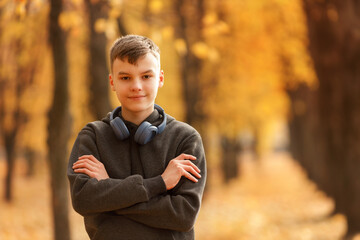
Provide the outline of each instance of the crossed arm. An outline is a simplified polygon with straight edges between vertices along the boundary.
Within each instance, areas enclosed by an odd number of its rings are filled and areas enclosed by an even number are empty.
[[[173,189],[179,182],[182,176],[185,177],[193,182],[198,182],[198,178],[201,178],[200,170],[195,164],[191,162],[196,160],[195,156],[183,153],[171,160],[165,170],[161,175],[164,181],[167,190]],[[109,178],[108,174],[103,164],[92,155],[83,155],[74,163],[72,167],[75,173],[82,173],[87,175],[92,178],[96,178],[97,180],[101,180]]]
[[[181,146],[182,152],[194,154],[181,154],[169,162],[162,174],[155,177],[146,179],[138,175],[132,175],[122,179],[110,178],[107,172],[111,169],[106,170],[99,157],[98,150],[94,140],[95,136],[89,128],[85,128],[79,135],[75,143],[70,157],[68,169],[68,177],[70,182],[72,201],[74,209],[79,213],[84,216],[107,212],[111,212],[155,228],[167,229],[179,231],[189,231],[193,226],[200,207],[202,194],[204,188],[206,176],[206,163],[201,140],[199,134],[193,134],[186,138]],[[164,190],[171,190],[165,194]],[[200,168],[202,172],[200,176]]]

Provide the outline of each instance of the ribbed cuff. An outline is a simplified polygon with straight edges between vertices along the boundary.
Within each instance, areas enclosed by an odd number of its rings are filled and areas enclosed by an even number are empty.
[[[166,186],[161,175],[151,178],[143,180],[143,183],[148,195],[148,198],[151,199],[151,198],[166,192]]]

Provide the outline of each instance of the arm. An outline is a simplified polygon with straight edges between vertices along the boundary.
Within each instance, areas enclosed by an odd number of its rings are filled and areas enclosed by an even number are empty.
[[[196,219],[200,206],[206,179],[206,166],[204,150],[200,136],[196,133],[185,139],[179,151],[196,156],[196,160],[194,162],[201,171],[202,177],[198,179],[198,182],[193,182],[183,177],[175,188],[167,192],[167,194],[159,195],[151,199],[147,202],[140,203],[127,208],[117,210],[116,213],[127,217],[133,220],[152,227],[180,231],[188,231],[192,229]]]
[[[198,182],[197,178],[201,178],[200,174],[201,170],[194,164],[189,160],[193,160],[192,161],[196,160],[196,157],[188,154],[182,153],[177,157],[171,160],[166,168],[164,172],[161,176],[163,179],[166,186],[166,189],[169,190],[173,189],[179,182],[182,176],[183,176],[194,182]]]
[[[108,178],[99,181],[98,179],[89,177],[85,172],[81,173],[74,172],[73,165],[78,161],[80,156],[87,155],[93,155],[95,158],[100,159],[99,153],[96,145],[95,136],[92,127],[85,127],[80,133],[74,144],[70,157],[67,173],[70,183],[72,202],[75,210],[82,215],[86,215],[125,208],[135,204],[148,201],[152,196],[160,193],[166,191],[165,187],[162,188],[155,185],[161,184],[165,184],[158,179],[149,179],[145,181],[140,175],[136,175],[130,176],[124,179],[116,179]]]
[[[108,179],[109,177],[107,172],[103,164],[99,161],[92,155],[84,155],[80,157],[79,156],[78,161],[77,161],[73,164],[72,168],[75,173],[82,173],[87,175],[92,178],[96,178],[98,181]]]

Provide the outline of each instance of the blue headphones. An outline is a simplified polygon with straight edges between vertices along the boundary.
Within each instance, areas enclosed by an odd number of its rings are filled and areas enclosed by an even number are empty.
[[[142,122],[135,133],[134,140],[138,143],[143,145],[149,142],[158,134],[164,131],[166,124],[167,118],[165,113],[163,109],[159,105],[155,104],[154,106],[159,112],[163,117],[161,124],[157,127],[153,125],[146,121]],[[123,140],[129,137],[130,133],[122,119],[118,117],[121,110],[121,105],[112,111],[110,115],[110,124],[115,134],[118,139]]]

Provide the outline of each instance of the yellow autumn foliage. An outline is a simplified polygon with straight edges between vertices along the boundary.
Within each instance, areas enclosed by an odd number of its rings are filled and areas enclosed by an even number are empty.
[[[153,14],[159,14],[163,8],[163,1],[161,0],[150,0],[149,9]]]
[[[165,70],[166,84],[159,93],[158,102],[167,106],[177,118],[183,116],[183,105],[181,78],[178,67],[179,58],[190,52],[203,61],[203,69],[199,69],[199,80],[202,86],[203,104],[207,118],[208,129],[222,135],[233,137],[238,136],[244,131],[260,132],[263,136],[259,140],[264,149],[271,149],[270,145],[265,143],[269,136],[263,129],[269,129],[274,123],[285,120],[289,103],[285,91],[286,87],[296,87],[299,82],[305,82],[316,88],[316,79],[310,58],[307,52],[307,40],[306,27],[300,1],[266,0],[254,1],[249,0],[241,1],[230,0],[205,2],[202,34],[203,38],[188,47],[185,40],[177,37],[174,25],[172,3],[161,0],[152,0],[147,2],[142,0],[126,1],[110,0],[109,18],[96,20],[95,26],[96,32],[104,32],[109,40],[109,44],[120,35],[117,26],[117,18],[121,16],[129,33],[144,34],[152,38],[159,44],[162,51],[162,66]],[[46,34],[42,34],[38,45],[32,43],[37,37],[37,31],[26,31],[26,29],[38,29],[46,25],[47,5],[39,1],[31,1],[31,11],[22,13],[23,17],[16,18],[14,13],[21,12],[28,1],[13,2],[5,0],[1,2],[5,10],[1,16],[5,34],[1,35],[2,49],[2,62],[15,63],[0,67],[0,75],[7,76],[33,61],[34,55],[27,51],[21,51],[16,57],[11,51],[15,39],[21,39],[24,49],[32,49],[41,60],[40,64],[48,69],[38,69],[33,87],[26,90],[21,104],[23,109],[30,114],[35,113],[41,116],[41,136],[46,137],[46,113],[49,106],[38,99],[51,99],[51,57],[46,46]],[[58,20],[64,29],[70,30],[68,41],[71,106],[75,133],[88,119],[88,91],[86,71],[88,31],[85,25],[86,14],[82,3],[76,0],[70,2],[72,7],[63,11]],[[16,99],[9,89],[6,105],[12,108]],[[6,116],[6,127],[13,127],[11,116]],[[113,106],[118,104],[115,96],[111,94]],[[42,15],[38,20],[29,17]],[[31,127],[34,122],[31,116],[29,123]],[[284,58],[286,62],[286,74],[284,70]],[[150,18],[152,25],[144,20]],[[140,10],[149,10],[145,14]],[[329,8],[330,15],[335,15]],[[33,126],[28,129],[38,129]],[[107,75],[103,79],[107,82]]]
[[[195,42],[191,48],[192,51],[195,56],[201,59],[206,59],[208,56],[209,48],[206,43],[202,42]]]
[[[205,90],[205,106],[209,115],[210,124],[221,134],[233,138],[237,136],[243,131],[250,129],[254,132],[260,132],[260,151],[264,152],[272,147],[270,143],[265,143],[269,137],[264,130],[277,122],[286,119],[289,101],[285,92],[286,87],[292,85],[296,86],[301,81],[315,86],[316,80],[307,50],[306,27],[300,1],[240,1],[227,0],[220,3],[212,2],[208,4],[208,13],[203,20],[205,27],[203,31],[205,37],[206,47],[199,48],[199,57],[208,60],[205,66],[203,79],[207,79],[214,84],[208,84]],[[214,62],[209,59],[208,49],[216,49],[220,60]],[[291,75],[284,75],[284,58],[288,59]]]
[[[98,19],[95,24],[96,31],[105,33],[110,43],[119,36],[117,21],[120,16],[129,33],[150,36],[161,48],[161,65],[165,73],[165,85],[159,92],[156,102],[163,106],[168,113],[180,120],[184,119],[184,102],[183,89],[179,67],[181,58],[190,52],[202,60],[203,68],[199,70],[199,78],[202,88],[203,101],[200,106],[204,106],[206,115],[206,134],[215,138],[207,140],[216,148],[207,153],[210,171],[209,180],[211,187],[206,196],[196,226],[198,239],[341,239],[346,227],[346,221],[342,215],[329,216],[333,206],[332,201],[317,190],[311,182],[307,181],[302,169],[287,156],[272,156],[267,159],[263,158],[257,163],[247,157],[242,158],[241,178],[235,180],[225,187],[220,183],[218,135],[234,138],[248,134],[258,137],[260,153],[264,153],[274,147],[274,139],[286,136],[286,119],[289,103],[285,87],[294,88],[303,81],[314,88],[318,85],[307,49],[308,44],[305,21],[300,0],[244,0],[240,1],[232,0],[205,1],[202,38],[189,46],[183,38],[178,38],[172,1],[156,0],[111,0],[107,19]],[[1,84],[7,84],[3,97],[6,111],[2,132],[17,127],[11,114],[18,102],[28,118],[19,134],[17,143],[18,149],[28,147],[43,154],[46,154],[47,116],[53,94],[52,58],[47,43],[47,30],[48,4],[41,0],[29,1],[0,0],[1,14],[0,58],[1,62],[0,69]],[[51,239],[51,229],[48,181],[48,174],[43,161],[37,168],[38,176],[29,180],[24,177],[25,162],[21,160],[17,166],[15,189],[15,204],[5,206],[0,204],[0,239]],[[73,122],[72,137],[69,142],[70,148],[78,132],[87,122],[92,121],[89,111],[89,84],[87,76],[88,44],[88,29],[83,0],[70,0],[59,18],[60,25],[68,31],[67,52],[68,50],[70,107]],[[27,80],[18,73],[20,68],[29,71],[31,64],[36,61],[37,65],[33,81],[20,97],[16,96],[16,83]],[[87,239],[81,217],[71,212],[74,239]],[[326,13],[334,22],[339,18],[336,11],[330,4]],[[306,112],[305,104],[300,101],[293,103],[296,113]],[[0,158],[0,178],[5,178],[5,162]],[[111,93],[111,101],[114,107],[119,104],[115,95]],[[108,81],[108,76],[104,76],[103,81]],[[16,48],[16,44],[21,44],[22,48]]]
[[[75,27],[79,27],[83,25],[84,24],[83,20],[79,14],[75,11],[64,11],[66,12],[62,12],[59,17],[59,24],[63,30],[64,29],[66,31],[71,29]]]
[[[186,43],[183,39],[175,39],[174,44],[174,46],[177,52],[180,56],[182,56],[188,52]]]

